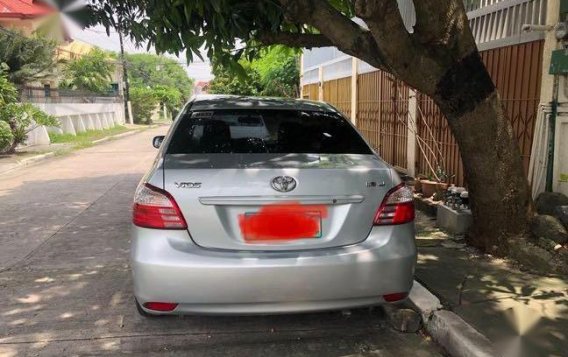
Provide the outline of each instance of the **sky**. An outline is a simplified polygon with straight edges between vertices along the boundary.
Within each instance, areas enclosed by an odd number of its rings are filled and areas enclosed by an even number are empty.
[[[120,52],[119,37],[116,32],[111,30],[110,36],[108,36],[104,27],[100,26],[84,29],[70,21],[65,21],[65,24],[70,34],[73,39],[82,41],[106,50]],[[205,62],[202,62],[199,58],[195,58],[193,63],[186,65],[187,62],[184,53],[177,57],[168,53],[166,56],[177,59],[187,71],[189,76],[197,81],[202,80],[209,80],[213,78],[211,71],[211,67],[208,59],[204,55]],[[129,53],[147,53],[146,47],[136,48],[135,44],[125,37],[124,42],[125,51]]]

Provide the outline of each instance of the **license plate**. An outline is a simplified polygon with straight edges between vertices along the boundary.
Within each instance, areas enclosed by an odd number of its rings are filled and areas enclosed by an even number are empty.
[[[281,210],[262,210],[258,212],[248,212],[240,216],[239,223],[243,237],[246,242],[258,242],[285,241],[303,239],[316,239],[322,237],[321,227],[322,221],[322,215],[320,211],[310,211],[302,210],[296,211],[285,209]]]

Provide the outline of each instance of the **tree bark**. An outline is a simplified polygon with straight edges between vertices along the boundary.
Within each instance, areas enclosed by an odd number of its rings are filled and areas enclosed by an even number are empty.
[[[475,106],[472,110],[457,117],[452,117],[452,113],[447,114],[451,130],[459,146],[470,196],[470,203],[475,224],[467,238],[471,244],[487,251],[500,255],[506,254],[511,239],[526,233],[528,229],[528,218],[532,211],[529,186],[523,168],[519,149],[510,123],[504,114],[498,92],[494,91],[491,95]]]
[[[18,140],[15,134],[12,142],[4,151],[5,154],[12,154],[16,153],[16,149],[20,142]],[[13,120],[9,120],[8,122],[10,129],[12,133],[16,133],[17,129],[17,123]]]

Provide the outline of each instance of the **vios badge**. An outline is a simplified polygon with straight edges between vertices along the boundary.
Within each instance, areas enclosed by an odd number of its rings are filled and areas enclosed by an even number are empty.
[[[201,182],[174,182],[175,186],[178,188],[201,188]]]

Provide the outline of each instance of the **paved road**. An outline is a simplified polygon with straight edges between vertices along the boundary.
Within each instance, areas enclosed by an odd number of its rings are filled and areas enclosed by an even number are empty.
[[[438,356],[438,349],[419,335],[397,333],[387,327],[381,309],[354,310],[350,316],[335,312],[314,314],[246,317],[195,317],[147,319],[140,317],[134,309],[128,264],[130,204],[135,187],[156,153],[150,144],[152,136],[164,132],[166,128],[157,128],[0,176],[0,356],[40,355],[115,355],[120,353],[141,354],[232,356],[342,356],[356,354],[379,356]]]

